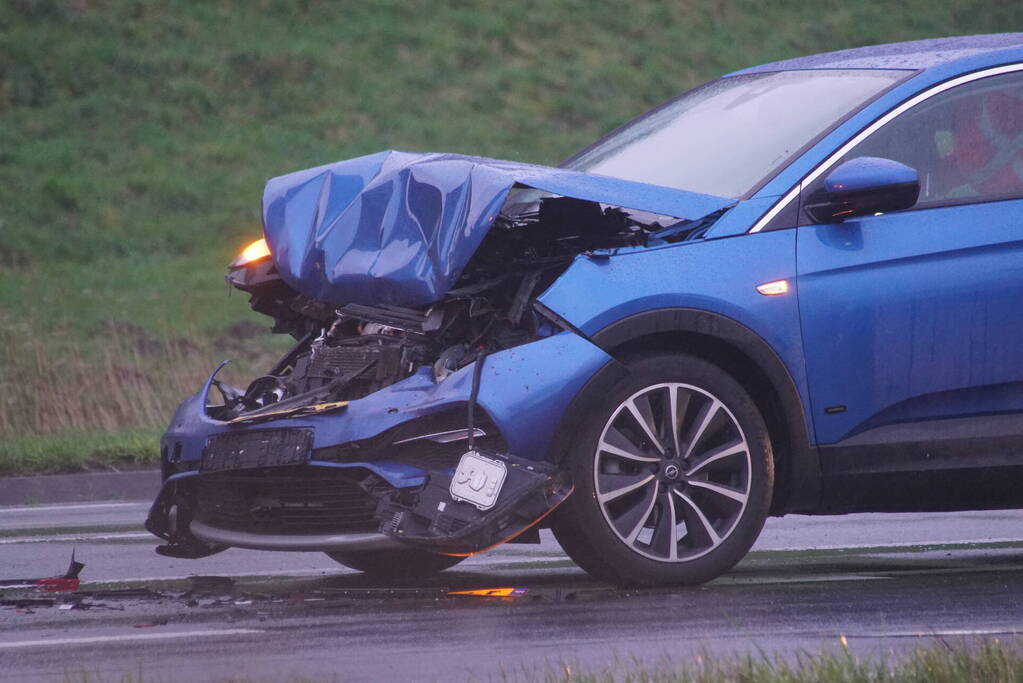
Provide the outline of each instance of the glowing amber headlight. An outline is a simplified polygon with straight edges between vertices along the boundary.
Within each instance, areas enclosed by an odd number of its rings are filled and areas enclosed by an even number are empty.
[[[246,247],[234,262],[230,264],[230,268],[239,268],[260,260],[264,259],[270,256],[270,251],[265,239],[261,239],[253,242]]]

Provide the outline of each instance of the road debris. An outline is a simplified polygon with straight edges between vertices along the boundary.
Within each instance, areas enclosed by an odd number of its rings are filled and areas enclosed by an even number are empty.
[[[10,579],[0,580],[0,589],[34,588],[41,590],[57,592],[72,592],[78,590],[80,583],[79,574],[86,564],[76,561],[73,549],[69,567],[63,576],[57,577]]]
[[[499,588],[489,588],[468,590],[456,591],[450,591],[447,595],[456,596],[470,596],[483,597],[512,598],[525,596],[529,592],[527,588],[497,587]]]

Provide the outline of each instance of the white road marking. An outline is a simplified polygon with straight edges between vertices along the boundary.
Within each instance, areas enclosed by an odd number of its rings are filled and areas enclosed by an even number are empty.
[[[795,583],[818,583],[852,581],[889,580],[895,577],[866,574],[847,573],[847,574],[796,575],[792,576],[760,577],[748,577],[724,575],[712,581],[712,585],[765,585]]]
[[[88,510],[130,508],[148,508],[152,504],[144,502],[125,502],[121,503],[99,503],[77,504],[68,504],[41,506],[28,506],[0,507],[0,514],[8,513],[27,512],[42,512]]]
[[[0,545],[57,542],[96,541],[119,540],[133,540],[151,538],[157,544],[161,540],[147,532],[122,532],[120,533],[90,533],[63,535],[49,535],[27,536],[0,538]]]
[[[750,553],[764,552],[815,551],[854,550],[875,549],[879,551],[895,548],[929,547],[942,546],[984,546],[992,544],[1015,543],[1023,543],[1023,535],[1017,537],[995,538],[986,538],[979,540],[956,539],[950,540],[919,540],[900,542],[884,542],[851,544],[847,543],[839,544],[796,546],[786,546],[770,547],[769,542],[759,548],[755,543]]]
[[[329,576],[351,574],[356,572],[339,564],[316,569],[274,570],[239,573],[196,573],[185,575],[177,575],[99,579],[88,581],[83,581],[81,585],[108,583],[114,582],[121,583],[148,583],[166,581],[180,581],[189,580],[195,577],[208,578],[226,578],[236,581],[242,581],[250,578],[271,577],[298,577]],[[541,569],[529,569],[530,573],[547,572],[551,571],[562,572],[566,567],[549,568],[545,567]],[[512,564],[519,564],[521,560],[506,560],[485,563],[489,565]],[[488,566],[487,571],[493,573],[505,571],[499,566],[492,567]],[[522,569],[507,570],[511,573],[521,573]],[[567,556],[562,556],[558,559],[568,560]],[[542,561],[550,561],[546,558]]]
[[[878,638],[901,637],[945,637],[968,636],[1001,635],[1015,635],[1020,633],[1019,629],[1005,628],[993,628],[988,629],[944,630],[918,631],[906,631],[884,632],[852,634],[843,634],[848,638]]]
[[[146,633],[88,637],[41,639],[24,641],[0,642],[0,649],[8,649],[38,647],[69,646],[131,641],[159,640],[219,636],[241,635],[263,633],[261,629],[223,629],[213,630],[180,631],[163,633]]]

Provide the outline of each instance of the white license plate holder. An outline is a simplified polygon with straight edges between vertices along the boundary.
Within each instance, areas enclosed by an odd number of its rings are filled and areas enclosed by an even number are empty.
[[[449,492],[453,500],[467,502],[484,511],[492,508],[496,503],[507,475],[507,468],[504,462],[486,457],[473,450],[462,455],[449,488]]]

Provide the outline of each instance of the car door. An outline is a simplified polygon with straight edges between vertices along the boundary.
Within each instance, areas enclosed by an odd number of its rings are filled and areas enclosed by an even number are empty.
[[[827,170],[803,189],[797,240],[798,297],[815,434],[819,444],[849,447],[843,453],[867,470],[901,469],[954,467],[1023,463],[1023,318],[1023,74],[1017,71],[974,79],[925,99],[864,138],[828,167],[862,156],[885,157],[913,166],[919,174],[922,194],[911,210],[856,218],[833,224],[816,224],[801,208],[817,201]]]

